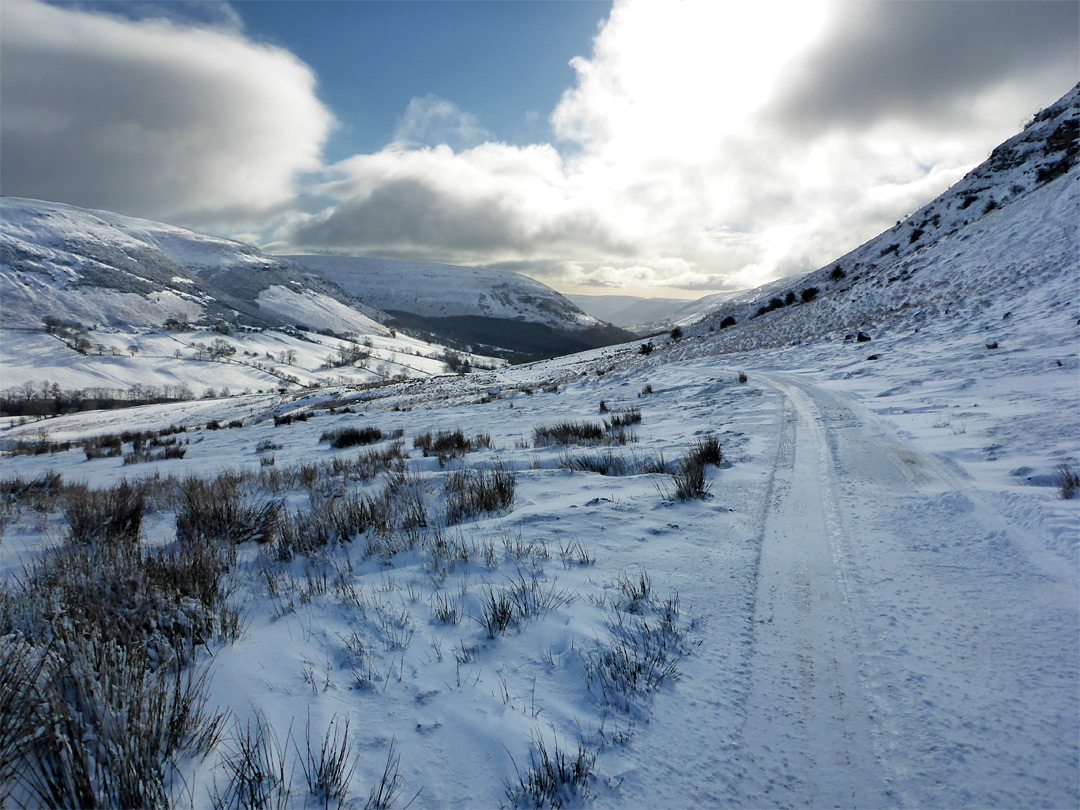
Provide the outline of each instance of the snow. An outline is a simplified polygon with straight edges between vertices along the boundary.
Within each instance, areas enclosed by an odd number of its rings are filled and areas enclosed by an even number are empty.
[[[420,555],[410,551],[383,563],[350,546],[274,570],[293,599],[268,596],[256,548],[248,549],[235,594],[249,620],[244,638],[215,654],[212,700],[232,707],[241,723],[259,710],[281,735],[308,722],[319,734],[332,717],[352,716],[360,763],[352,795],[361,801],[381,770],[391,739],[401,755],[404,792],[418,808],[497,805],[539,735],[573,749],[580,736],[598,750],[593,806],[1075,806],[1078,771],[1077,566],[1080,502],[1058,500],[1049,478],[1057,461],[1078,459],[1075,344],[1048,342],[1069,333],[1048,316],[1044,338],[1010,351],[1014,377],[997,375],[1003,354],[957,351],[969,338],[954,326],[874,339],[877,363],[851,357],[868,351],[838,341],[731,356],[715,356],[708,338],[663,344],[646,359],[631,346],[458,378],[441,378],[368,392],[355,415],[324,411],[305,423],[274,427],[269,415],[326,403],[329,393],[299,401],[269,397],[189,403],[188,422],[243,417],[245,428],[195,433],[185,460],[123,467],[118,459],[84,460],[80,454],[5,458],[5,474],[35,475],[51,467],[102,486],[133,474],[208,474],[226,468],[258,469],[257,442],[271,438],[278,467],[335,456],[319,436],[335,426],[372,424],[405,435],[458,427],[491,434],[496,449],[468,455],[467,465],[482,468],[499,460],[518,469],[518,495],[512,511],[446,530],[449,537],[494,543],[498,564],[460,563],[437,586]],[[609,638],[602,601],[620,575],[644,569],[658,594],[678,592],[684,617],[702,617],[679,664],[681,676],[627,713],[599,704],[582,676],[583,655]],[[608,477],[559,469],[560,448],[515,448],[536,426],[571,419],[597,419],[600,398],[613,410],[641,407],[638,441],[616,452],[663,455],[670,463],[693,438],[715,432],[723,442],[727,465],[709,473],[714,497],[704,502],[670,503],[661,496],[665,475]],[[490,640],[476,619],[485,582],[503,588],[518,572],[540,570],[541,585],[573,593],[575,600]],[[367,601],[363,611],[328,592],[300,600],[307,574],[340,571]],[[20,521],[4,536],[5,571],[17,570],[41,535]],[[346,648],[356,632],[379,675],[358,688]],[[433,619],[432,598],[463,593],[461,623],[443,626]],[[596,563],[564,567],[557,548],[573,539],[588,545]],[[518,539],[546,544],[548,557],[520,561],[503,549]],[[411,463],[434,493],[443,471],[415,450]],[[212,781],[213,758],[185,777],[204,790]],[[411,641],[401,650],[392,617],[406,615]],[[158,424],[179,416],[159,405],[120,418],[150,411]],[[451,651],[475,646],[475,658],[459,666]],[[104,429],[114,414],[81,426],[86,434]],[[89,418],[83,415],[48,421],[60,439],[65,421]],[[1068,370],[1044,359],[1054,354],[1071,362]],[[934,426],[964,420],[964,432]],[[152,528],[169,541],[166,519]],[[476,404],[493,387],[500,398]],[[308,508],[301,492],[289,504]],[[33,436],[29,425],[8,434]]]
[[[308,291],[300,292],[281,285],[272,285],[258,294],[257,301],[260,308],[273,313],[280,318],[337,332],[356,332],[373,335],[389,335],[388,329],[370,318],[360,315],[354,310],[324,294]]]

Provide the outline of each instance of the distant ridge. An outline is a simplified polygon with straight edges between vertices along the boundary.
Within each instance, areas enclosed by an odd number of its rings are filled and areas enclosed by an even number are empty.
[[[1010,291],[1018,296],[1053,280],[1077,286],[1080,257],[1076,222],[1080,221],[1080,88],[1079,84],[1057,102],[1039,112],[1023,131],[995,148],[989,158],[944,193],[886,231],[824,267],[803,275],[784,278],[753,290],[703,297],[676,315],[678,324],[690,332],[721,331],[721,347],[731,351],[781,346],[832,334],[899,326],[910,327],[981,306],[983,301],[1008,299]]]
[[[294,255],[277,258],[307,269],[315,277],[340,288],[355,297],[393,317],[389,325],[427,333],[443,341],[448,339],[473,345],[476,350],[520,360],[544,358],[632,340],[634,335],[586,314],[568,298],[540,282],[517,273],[482,268],[344,256]]]

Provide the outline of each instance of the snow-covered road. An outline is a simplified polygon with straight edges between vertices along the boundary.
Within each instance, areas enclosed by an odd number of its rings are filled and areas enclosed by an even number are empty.
[[[739,652],[721,649],[731,638],[712,638],[707,624],[700,653],[684,661],[679,698],[695,705],[667,713],[663,695],[639,745],[630,747],[616,805],[635,795],[642,806],[857,807],[894,806],[937,807],[1075,807],[1078,781],[1078,628],[1076,572],[1043,565],[1027,526],[1018,524],[959,470],[907,443],[855,401],[795,376],[758,373],[754,377],[782,396],[775,412],[776,451],[759,517],[759,553]],[[681,568],[680,594],[707,615],[737,595],[705,562]]]

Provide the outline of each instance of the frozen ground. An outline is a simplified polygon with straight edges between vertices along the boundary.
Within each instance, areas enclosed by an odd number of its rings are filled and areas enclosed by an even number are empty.
[[[566,801],[604,807],[749,806],[1076,807],[1079,801],[1078,551],[1080,500],[1062,501],[1052,483],[1056,466],[1080,458],[1076,306],[1043,320],[1038,335],[988,351],[977,322],[880,335],[867,345],[834,341],[740,355],[715,355],[712,336],[661,345],[645,358],[634,345],[476,375],[406,382],[342,399],[358,413],[326,412],[329,391],[298,402],[271,397],[191,403],[186,420],[241,418],[243,429],[194,432],[185,459],[122,467],[118,458],[85,460],[83,452],[3,458],[4,475],[34,476],[52,468],[99,486],[150,472],[206,475],[225,468],[259,470],[258,442],[275,442],[275,467],[355,453],[318,443],[323,430],[354,424],[402,431],[425,499],[438,505],[446,470],[410,446],[417,433],[458,428],[491,436],[493,447],[465,456],[470,469],[502,463],[517,470],[516,502],[504,512],[441,529],[445,538],[475,545],[472,557],[437,572],[423,547],[369,558],[358,541],[282,564],[247,546],[235,576],[234,600],[245,609],[247,631],[237,643],[214,651],[212,700],[232,708],[241,724],[261,712],[282,738],[350,717],[359,763],[347,801],[362,806],[392,746],[400,755],[401,805],[449,807],[499,806],[528,764],[538,738],[574,753],[580,740],[598,756],[587,794],[567,792]],[[691,441],[712,433],[723,442],[725,463],[708,471],[711,498],[673,503],[667,474],[608,476],[562,468],[560,456],[600,453],[596,448],[532,447],[533,428],[567,420],[601,420],[600,399],[613,412],[641,408],[635,441],[611,452],[638,459],[661,453],[670,466]],[[639,615],[656,622],[664,598],[679,594],[677,669],[659,688],[612,700],[587,673],[589,658],[612,646],[614,608],[635,619],[623,588],[646,571],[655,597]],[[521,577],[553,596],[548,607],[491,638],[479,621],[486,592],[508,588]],[[22,512],[7,526],[0,549],[8,577],[61,534],[62,518]],[[284,495],[291,509],[317,509],[339,490],[373,492],[383,484],[337,481]],[[206,804],[220,753],[185,766],[185,803]],[[82,415],[48,421],[55,438],[103,432],[109,425]],[[117,428],[176,420],[165,406],[122,413]],[[160,513],[145,527],[148,543],[172,542],[172,513]],[[271,415],[308,409],[312,419],[274,428]],[[462,613],[457,624],[438,621],[436,606],[448,598]],[[35,438],[35,425],[6,430],[5,440]],[[297,776],[292,801],[304,803],[303,776]]]

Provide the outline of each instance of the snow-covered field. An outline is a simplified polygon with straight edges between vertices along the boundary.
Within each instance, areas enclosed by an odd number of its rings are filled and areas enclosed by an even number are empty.
[[[397,807],[476,807],[512,803],[538,747],[597,756],[586,791],[564,788],[563,802],[598,806],[834,806],[1001,807],[1077,805],[1080,676],[1077,567],[1080,501],[1060,499],[1053,473],[1079,458],[1076,312],[1047,316],[1038,339],[987,351],[976,323],[881,335],[868,345],[835,341],[734,356],[716,355],[709,336],[660,345],[646,358],[633,345],[498,371],[396,384],[341,402],[356,413],[328,412],[329,391],[296,402],[269,397],[191,403],[187,421],[242,419],[243,428],[189,432],[185,459],[123,466],[120,458],[85,459],[83,451],[3,458],[4,475],[31,478],[53,470],[100,487],[134,476],[276,470],[358,454],[319,443],[322,432],[355,425],[403,432],[411,487],[427,506],[429,523],[376,543],[370,534],[282,562],[264,546],[245,544],[230,581],[246,627],[235,644],[212,647],[211,704],[232,708],[231,730],[206,760],[185,759],[172,787],[181,802],[204,806],[227,779],[226,759],[252,718],[262,715],[278,737],[320,743],[326,729],[347,719],[358,765],[344,801],[363,807],[392,750],[399,759]],[[667,473],[604,475],[565,468],[570,457],[663,458],[671,470],[689,444],[709,435],[721,440],[725,461],[707,469],[710,497],[679,502]],[[513,507],[446,526],[444,483],[453,469],[489,470],[499,464],[517,473]],[[665,640],[659,667],[676,667],[655,689],[607,685],[598,671],[620,638],[644,639],[643,622]],[[63,517],[23,508],[10,513],[0,550],[8,579],[64,535]],[[598,421],[632,408],[642,412],[630,443],[605,447],[535,446],[533,429],[566,421]],[[317,513],[351,494],[382,491],[387,473],[365,483],[325,472],[316,483],[277,492],[289,509]],[[457,429],[490,435],[492,445],[441,465],[413,447],[413,436]],[[515,593],[533,605],[500,632],[484,628],[485,599]],[[108,424],[80,414],[47,422],[55,439],[103,432]],[[148,515],[142,531],[151,546],[174,543],[174,512],[166,508]],[[114,427],[174,422],[173,405],[126,412]],[[295,750],[287,748],[293,803],[312,801]],[[307,409],[313,418],[275,427],[271,415]],[[36,438],[34,425],[7,430],[6,440]],[[650,595],[632,598],[644,573]]]
[[[106,328],[88,329],[85,334],[93,348],[83,355],[58,338],[38,330],[4,332],[0,347],[1,389],[9,392],[31,382],[40,391],[46,382],[58,384],[64,391],[101,387],[126,391],[135,381],[144,386],[187,385],[196,397],[226,389],[231,393],[273,391],[281,387],[376,383],[401,375],[423,377],[449,373],[443,358],[447,347],[418,340],[400,333],[389,334],[379,326],[380,331],[347,340],[311,332],[237,331],[223,337],[211,330],[182,331]],[[208,347],[215,341],[225,341],[235,352],[212,360],[198,355],[199,346]],[[369,355],[361,361],[327,368],[327,362],[339,359],[339,346]],[[499,365],[505,361],[460,352],[474,364]]]

